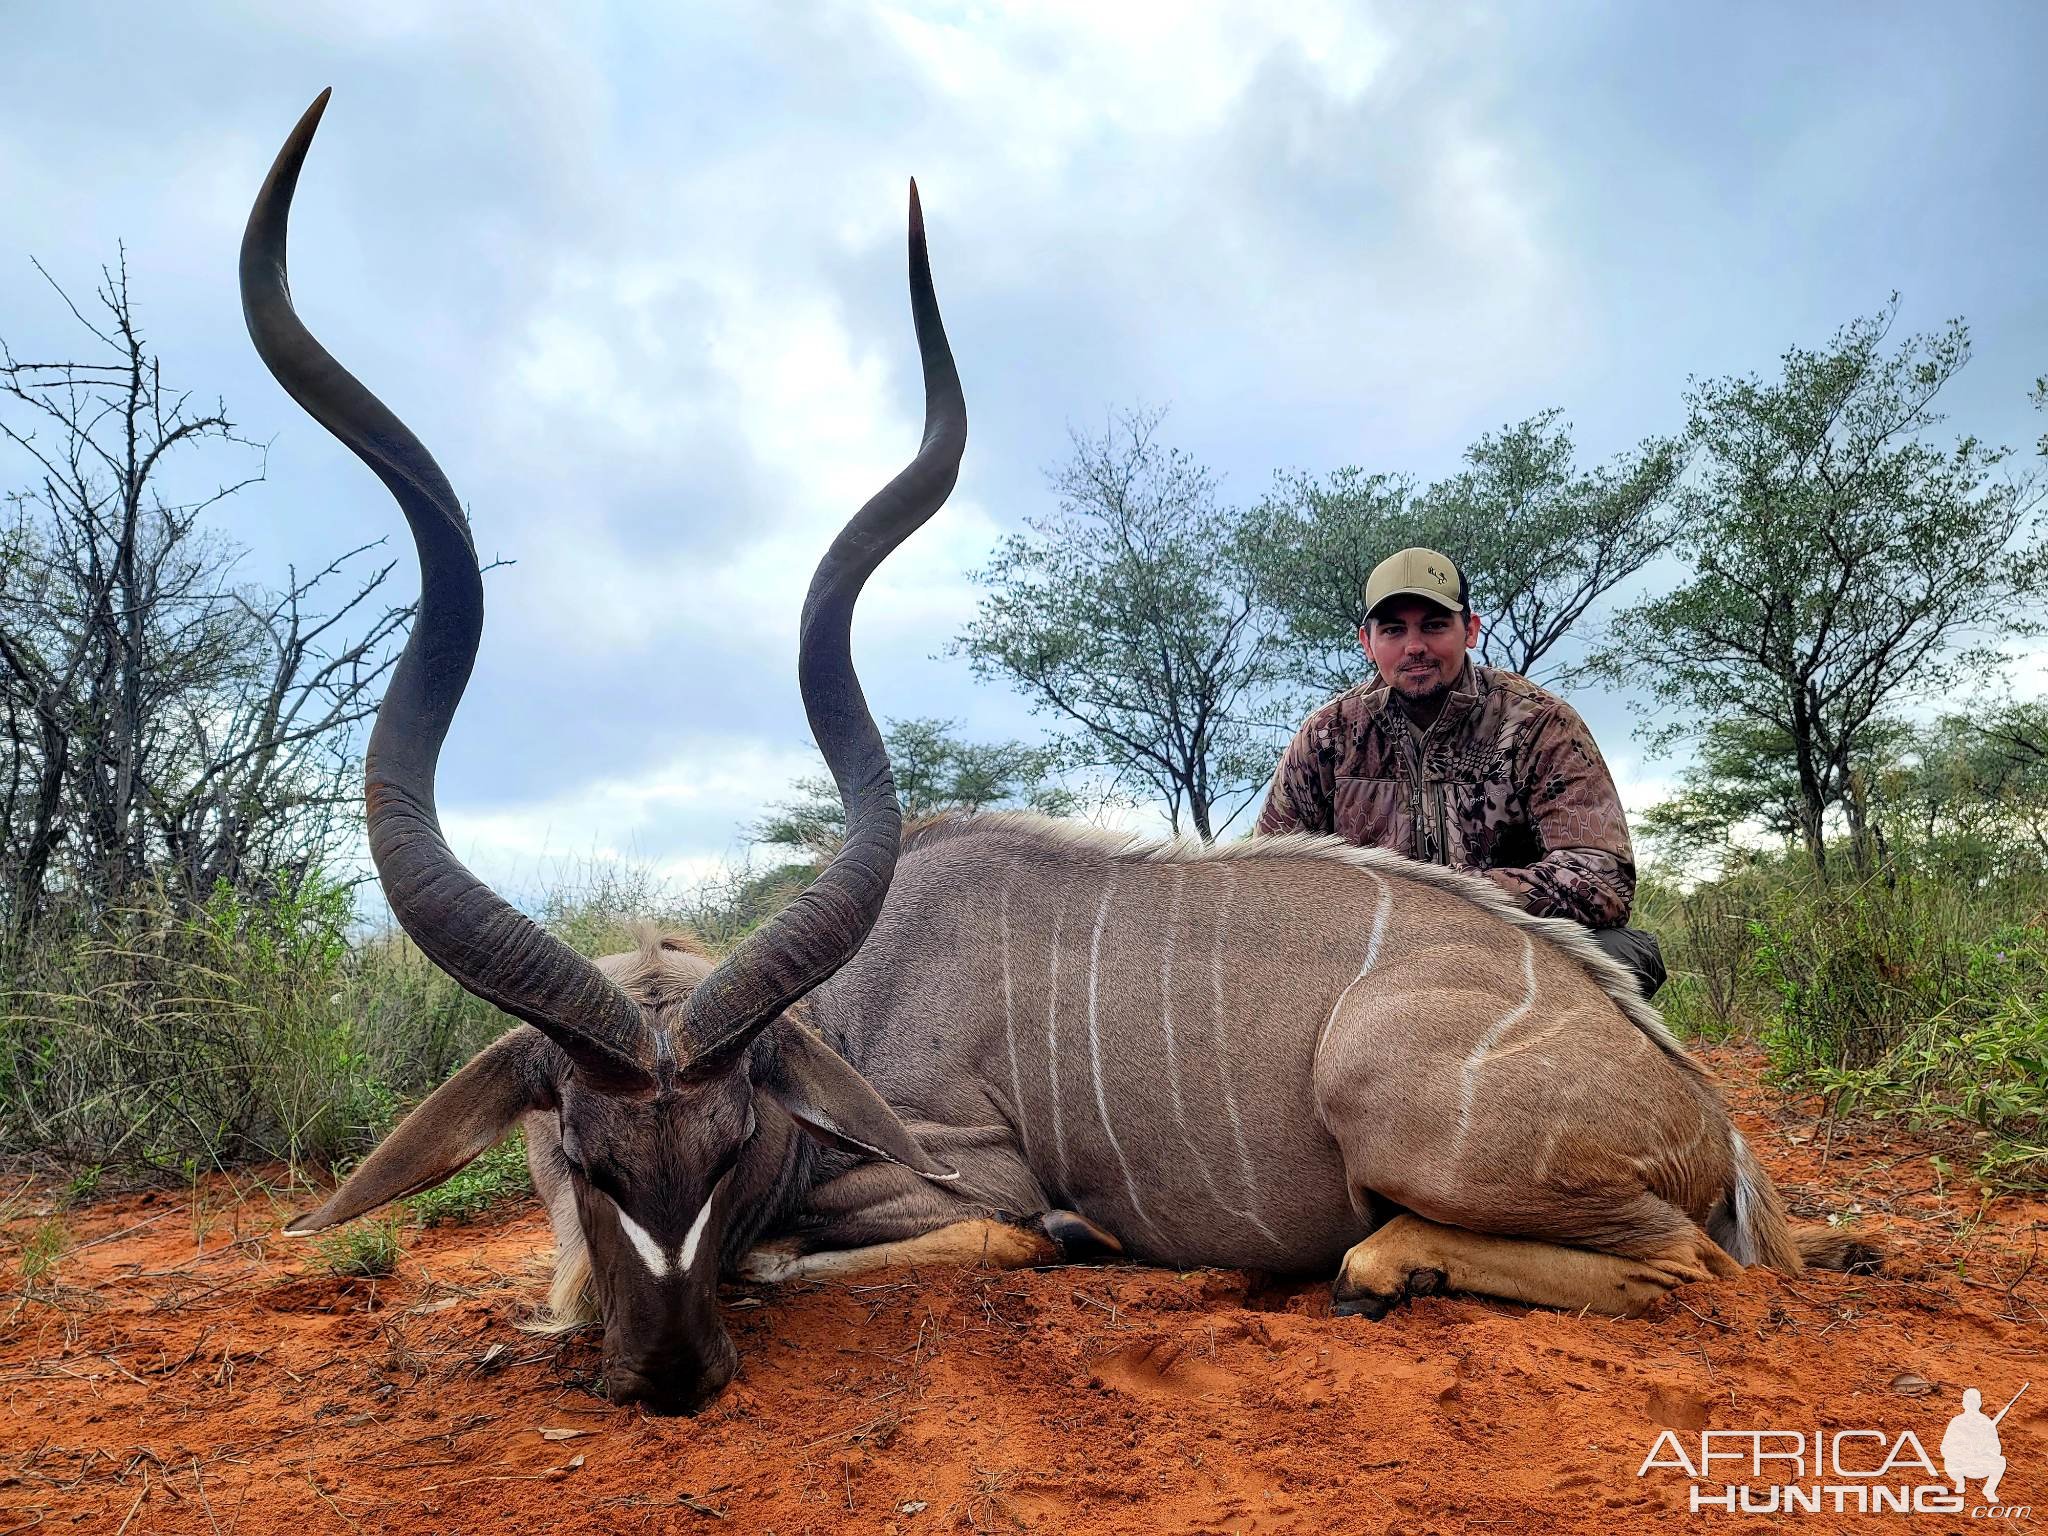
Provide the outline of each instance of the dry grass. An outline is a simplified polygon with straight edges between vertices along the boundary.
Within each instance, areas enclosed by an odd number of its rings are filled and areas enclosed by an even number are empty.
[[[59,918],[0,961],[0,1155],[30,1156],[91,1186],[102,1169],[189,1182],[196,1174],[260,1162],[339,1164],[365,1151],[403,1113],[511,1022],[460,988],[394,929],[360,934],[349,888],[315,880],[278,899],[256,904],[223,893],[197,911],[154,897],[92,920]],[[685,890],[629,864],[591,863],[555,872],[546,894],[529,904],[547,926],[586,954],[631,948],[635,924],[644,920],[700,934],[713,950],[729,946],[802,887],[797,873],[738,870]],[[496,1185],[521,1184],[524,1177],[509,1165],[493,1165]]]

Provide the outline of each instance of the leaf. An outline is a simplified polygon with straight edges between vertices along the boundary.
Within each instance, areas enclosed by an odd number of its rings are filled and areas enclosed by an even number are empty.
[[[543,1427],[539,1432],[544,1441],[564,1441],[588,1435],[589,1431],[575,1428]]]

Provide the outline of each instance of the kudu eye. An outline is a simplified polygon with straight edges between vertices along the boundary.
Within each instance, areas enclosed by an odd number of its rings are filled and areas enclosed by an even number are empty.
[[[561,1157],[572,1172],[587,1182],[588,1174],[582,1155],[580,1146],[565,1127],[561,1131],[558,1144]]]

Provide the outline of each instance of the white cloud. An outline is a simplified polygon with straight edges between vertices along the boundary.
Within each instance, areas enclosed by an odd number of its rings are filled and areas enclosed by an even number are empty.
[[[526,892],[551,869],[583,861],[627,863],[646,868],[662,878],[688,884],[715,870],[736,848],[739,828],[758,817],[770,801],[786,796],[797,778],[819,771],[816,758],[809,751],[772,749],[753,739],[698,737],[686,751],[633,776],[600,779],[539,801],[443,810],[443,830],[452,849],[485,879],[504,890]]]
[[[812,568],[847,518],[908,462],[921,436],[923,406],[907,309],[899,333],[882,344],[858,340],[823,289],[773,291],[745,274],[745,249],[663,263],[630,252],[605,271],[582,263],[555,283],[548,306],[534,311],[501,384],[497,409],[511,436],[537,452],[565,413],[585,415],[583,457],[602,445],[601,463],[639,460],[642,474],[653,480],[684,440],[715,438],[728,445],[751,502],[744,518],[727,516],[711,548],[700,547],[700,530],[682,525],[671,536],[617,527],[600,516],[547,514],[516,533],[523,556],[547,576],[522,622],[568,654],[599,656],[673,639],[693,625],[767,645],[789,645]],[[985,511],[957,493],[943,513],[878,573],[862,606],[863,627],[944,636],[973,609],[965,571],[987,555],[997,531]],[[679,333],[702,337],[702,347],[678,360],[658,338]],[[685,481],[673,491],[679,506],[698,500]]]
[[[1221,3],[1178,3],[1174,0],[1105,5],[1089,0],[1057,0],[1053,3],[881,6],[875,14],[882,28],[935,85],[976,116],[1008,125],[1019,162],[1053,171],[1089,136],[1113,132],[1120,137],[1187,136],[1215,127],[1232,110],[1269,52],[1283,47],[1299,55],[1341,100],[1355,100],[1370,84],[1391,51],[1389,41],[1356,6],[1312,2],[1258,11]]]
[[[1638,754],[1630,752],[1608,755],[1609,767],[1624,809],[1631,817],[1638,816],[1653,806],[1670,798],[1679,789],[1679,780],[1673,773],[1649,771]]]

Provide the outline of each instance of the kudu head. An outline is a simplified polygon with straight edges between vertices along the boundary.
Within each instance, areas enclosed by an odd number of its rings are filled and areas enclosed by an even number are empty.
[[[415,436],[312,337],[292,309],[285,263],[290,200],[328,95],[323,91],[287,139],[255,200],[240,254],[244,315],[260,356],[291,396],[379,476],[403,509],[420,556],[421,601],[370,738],[366,767],[369,846],[395,918],[426,955],[468,990],[521,1021],[414,1110],[319,1209],[292,1222],[290,1233],[318,1231],[443,1181],[530,1115],[555,1159],[558,1236],[572,1202],[605,1331],[605,1374],[615,1398],[689,1411],[718,1394],[737,1364],[715,1306],[720,1256],[748,1192],[739,1173],[783,1162],[794,1125],[839,1148],[898,1161],[931,1178],[948,1178],[853,1067],[784,1012],[853,956],[875,922],[894,871],[902,822],[885,751],[851,665],[849,623],[860,588],[879,563],[947,499],[965,443],[965,404],[933,294],[915,184],[910,197],[909,280],[926,393],[925,437],[913,461],[854,516],[823,556],[802,609],[798,678],[811,727],[845,801],[847,837],[839,854],[806,892],[717,966],[659,949],[592,963],[496,895],[453,856],[438,825],[433,784],[440,748],[473,666],[482,627],[482,581],[465,516],[445,476]]]

